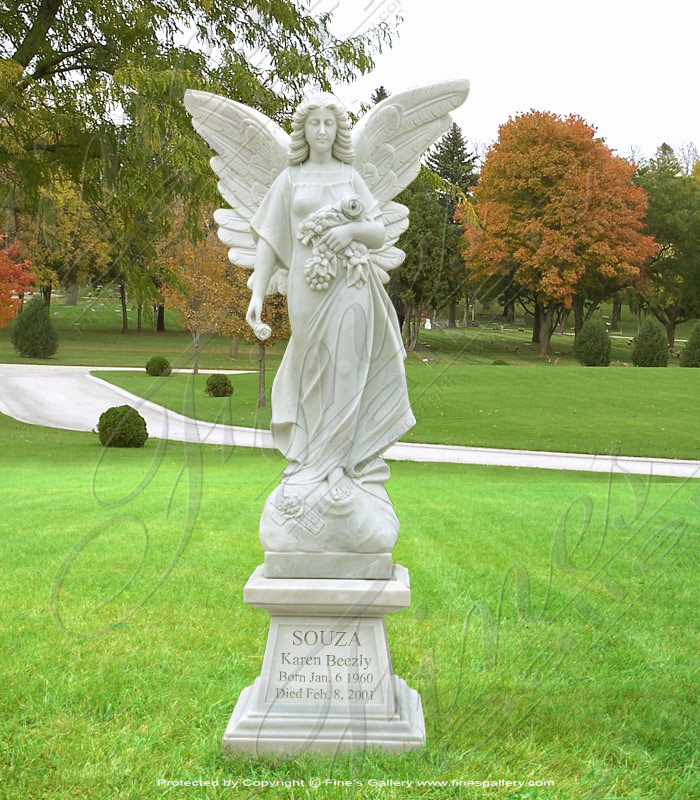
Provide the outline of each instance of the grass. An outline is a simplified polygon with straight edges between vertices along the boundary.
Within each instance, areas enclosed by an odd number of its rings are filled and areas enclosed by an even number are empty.
[[[0,362],[77,365],[144,367],[151,356],[162,355],[169,359],[173,367],[191,368],[193,361],[192,339],[189,333],[182,330],[179,315],[166,311],[166,332],[156,333],[149,329],[146,321],[142,332],[136,331],[136,313],[129,311],[130,330],[125,334],[121,333],[121,309],[118,301],[109,294],[103,297],[81,298],[78,306],[65,306],[61,298],[52,301],[50,313],[59,333],[59,350],[52,359],[23,359],[14,350],[9,339],[12,323],[0,331]],[[229,358],[230,340],[220,336],[202,337],[200,360],[201,369],[257,369],[257,346],[241,342],[237,360]],[[277,366],[283,351],[282,345],[268,349],[268,361],[271,366]]]
[[[696,759],[700,728],[697,663],[699,566],[698,549],[699,483],[580,474],[434,464],[393,463],[389,490],[403,525],[394,557],[412,572],[412,605],[387,620],[395,671],[422,693],[429,742],[424,750],[396,757],[373,753],[345,756],[222,760],[219,741],[240,691],[260,673],[268,616],[243,604],[240,589],[262,556],[256,529],[263,499],[277,481],[283,460],[269,453],[149,441],[143,450],[101,450],[94,435],[44,429],[0,417],[3,500],[1,585],[3,601],[0,739],[3,796],[26,799],[205,797],[371,798],[460,797],[543,800],[694,800],[700,792]],[[555,781],[553,789],[371,787],[368,781],[513,779]],[[306,780],[301,788],[223,787],[223,781]],[[220,787],[162,788],[157,779],[220,781]],[[363,784],[309,789],[310,777]]]
[[[137,332],[135,311],[129,310],[130,332],[121,334],[121,310],[118,299],[107,291],[97,297],[81,297],[78,306],[65,306],[62,298],[56,297],[51,303],[51,313],[59,331],[60,341],[58,354],[50,360],[32,360],[32,363],[50,363],[71,365],[124,366],[143,367],[151,355],[164,354],[176,367],[191,368],[193,355],[190,335],[182,330],[179,315],[166,311],[166,333],[153,333],[144,320],[144,330]],[[501,358],[515,365],[556,367],[578,365],[571,353],[573,337],[570,325],[565,334],[552,336],[552,353],[548,362],[538,358],[538,346],[531,343],[531,321],[524,319],[499,331],[502,318],[494,305],[490,311],[478,314],[481,328],[421,330],[419,344],[415,352],[409,353],[409,362],[422,363],[424,358],[434,365],[448,363],[485,365]],[[238,359],[229,358],[230,341],[226,338],[214,336],[203,338],[200,365],[202,369],[257,369],[257,345],[241,342]],[[631,362],[631,348],[627,340],[636,334],[636,319],[625,306],[621,322],[622,332],[613,336],[612,359],[621,363]],[[11,324],[0,331],[0,362],[27,363],[14,352],[9,340]],[[268,366],[276,368],[285,349],[282,343],[267,350]],[[686,338],[693,324],[689,322],[678,326],[678,339]],[[670,368],[678,365],[674,356],[669,359]],[[603,314],[611,309],[603,307]]]
[[[521,449],[700,459],[700,432],[694,422],[700,390],[700,370],[631,369],[566,367],[552,370],[408,362],[407,373],[412,405],[418,423],[403,439],[407,441]],[[257,411],[257,374],[231,376],[235,394],[230,398],[208,398],[203,391],[207,375],[194,377],[194,407],[197,418],[253,427],[269,427],[270,407]],[[176,375],[157,380],[144,373],[96,372],[99,377],[178,412],[182,412],[190,376]],[[274,374],[267,375],[268,395]]]

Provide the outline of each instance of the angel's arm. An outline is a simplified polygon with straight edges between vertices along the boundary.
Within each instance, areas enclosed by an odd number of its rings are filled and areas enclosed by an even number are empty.
[[[277,258],[275,251],[265,239],[259,238],[256,249],[255,266],[252,283],[252,295],[246,317],[248,324],[253,328],[261,322],[262,307],[265,295],[270,279],[275,271]]]
[[[336,226],[328,230],[319,240],[323,243],[327,243],[333,250],[341,250],[348,246],[352,241],[362,242],[370,249],[378,249],[382,247],[385,237],[385,229],[381,221],[355,221]]]

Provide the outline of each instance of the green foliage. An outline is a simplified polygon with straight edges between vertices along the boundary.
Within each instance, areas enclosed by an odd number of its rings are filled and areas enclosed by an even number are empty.
[[[492,365],[500,365],[498,366],[505,365],[510,365],[510,363],[509,362],[502,359],[494,359],[496,360],[492,361]]]
[[[214,374],[207,377],[205,390],[206,394],[212,397],[227,397],[233,395],[233,387],[228,377],[223,374]]]
[[[700,316],[700,212],[700,182],[693,176],[682,174],[681,166],[672,148],[663,143],[648,165],[640,169],[637,181],[648,194],[649,204],[646,214],[646,226],[660,247],[658,253],[651,261],[647,269],[647,288],[644,293],[643,302],[667,328],[669,344],[673,341],[675,326],[679,323]]]
[[[146,422],[135,409],[127,405],[112,407],[101,414],[98,424],[98,432],[101,444],[106,447],[125,447],[138,448],[143,446],[148,438]]]
[[[669,352],[665,334],[659,324],[652,317],[647,317],[643,323],[639,334],[635,339],[632,355],[632,360],[635,366],[650,367],[667,367]]]
[[[171,374],[171,369],[169,361],[164,356],[157,355],[150,358],[145,367],[147,374],[154,376],[167,376]]]
[[[583,366],[609,366],[610,362],[612,344],[605,325],[601,320],[588,320],[583,325],[573,345],[573,354]]]
[[[700,321],[694,325],[686,345],[681,355],[680,362],[680,366],[685,367],[700,367]]]
[[[58,334],[50,316],[44,300],[36,296],[24,304],[24,308],[17,317],[11,333],[11,340],[15,349],[22,357],[37,358],[47,358],[55,354],[58,348]]]

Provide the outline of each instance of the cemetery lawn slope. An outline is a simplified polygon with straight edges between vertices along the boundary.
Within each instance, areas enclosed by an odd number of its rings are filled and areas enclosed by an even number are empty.
[[[407,363],[407,372],[411,401],[417,423],[403,441],[485,447],[691,459],[700,459],[700,431],[694,421],[700,389],[700,370],[668,369],[560,367],[556,369],[520,368],[501,366],[430,365]],[[225,399],[208,398],[204,393],[205,377],[178,375],[160,381],[141,373],[98,372],[94,375],[181,413],[189,390],[197,418],[253,427],[269,427],[269,390],[274,375],[267,373],[268,408],[257,411],[257,374],[231,376],[235,395]]]
[[[160,798],[173,791],[188,797],[305,798],[307,788],[261,787],[243,781],[324,781],[323,798],[458,797],[551,800],[588,796],[692,800],[700,789],[697,773],[689,767],[700,736],[700,716],[696,713],[698,616],[697,483],[657,478],[646,488],[640,479],[597,475],[435,464],[393,464],[389,490],[403,525],[394,559],[411,569],[412,606],[387,620],[394,670],[421,693],[427,728],[427,748],[396,757],[364,752],[353,756],[221,759],[220,739],[240,691],[259,675],[268,623],[267,613],[244,606],[240,590],[262,556],[257,534],[259,513],[285,462],[275,454],[150,440],[142,450],[102,450],[95,435],[32,427],[0,416],[0,470],[3,477],[2,590],[4,601],[0,680],[3,788],[8,797],[107,800],[116,797]],[[452,786],[454,780],[524,780],[522,791]],[[218,780],[219,788],[169,788],[158,780]],[[370,781],[406,781],[378,791]],[[446,782],[419,789],[417,781]]]

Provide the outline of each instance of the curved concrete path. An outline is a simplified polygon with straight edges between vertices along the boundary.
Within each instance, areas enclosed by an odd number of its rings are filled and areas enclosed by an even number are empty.
[[[117,368],[11,364],[0,364],[0,412],[26,423],[79,431],[89,431],[94,429],[102,412],[112,405],[129,404],[137,408],[146,421],[150,436],[175,440],[247,447],[274,448],[270,432],[265,430],[197,421],[143,399],[90,374],[92,372]],[[594,472],[609,472],[689,478],[700,478],[700,461],[596,455],[406,443],[398,443],[386,452],[386,458],[394,460],[428,462],[439,462]]]

